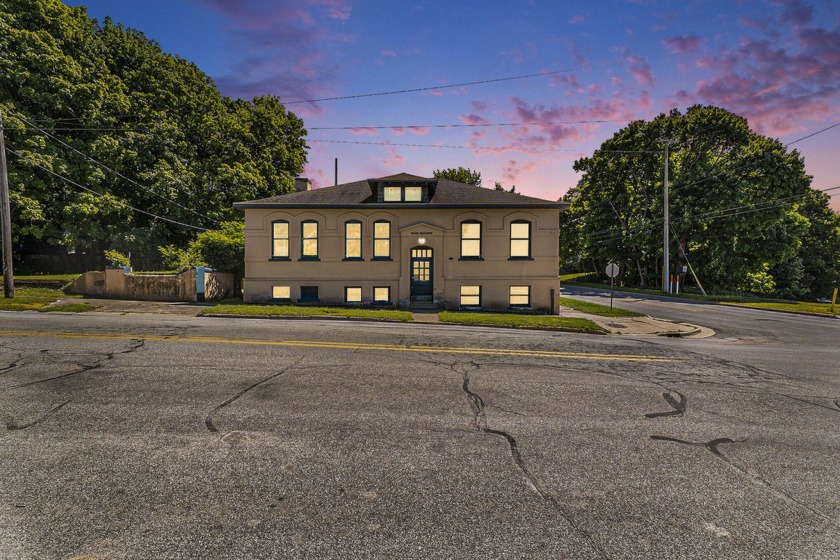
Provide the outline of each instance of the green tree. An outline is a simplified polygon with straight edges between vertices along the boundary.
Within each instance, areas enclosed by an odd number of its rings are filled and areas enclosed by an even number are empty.
[[[105,20],[101,25],[88,17],[85,8],[69,8],[57,0],[8,0],[0,4],[0,102],[7,130],[13,225],[18,255],[34,268],[44,262],[34,260],[38,254],[50,255],[52,266],[74,269],[103,265],[105,248],[132,254],[132,260],[139,268],[160,265],[159,245],[187,246],[200,228],[214,228],[221,222],[238,218],[232,202],[293,191],[293,180],[307,162],[303,120],[288,112],[276,97],[260,97],[247,101],[222,97],[210,78],[191,62],[164,53],[159,45],[139,32]],[[64,181],[49,172],[61,174],[82,187]]]
[[[676,109],[649,122],[635,120],[604,143],[592,156],[576,161],[574,169],[583,174],[578,184],[563,198],[571,204],[561,221],[562,258],[582,268],[600,270],[609,260],[621,264],[623,270],[632,270],[639,285],[655,284],[662,255],[662,227],[663,138],[670,139],[670,203],[672,267],[679,271],[684,251],[706,287],[736,289],[744,284],[748,276],[764,281],[769,268],[793,258],[808,227],[808,220],[800,213],[798,201],[807,198],[812,191],[801,156],[794,150],[789,152],[778,141],[755,134],[743,118],[716,107],[693,106],[683,115]]]
[[[480,172],[459,166],[458,168],[451,168],[435,170],[432,175],[437,178],[444,178],[459,182],[481,187],[481,176]]]

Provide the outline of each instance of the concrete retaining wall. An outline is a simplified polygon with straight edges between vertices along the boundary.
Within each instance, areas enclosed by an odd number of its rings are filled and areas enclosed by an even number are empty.
[[[82,274],[65,290],[69,293],[123,299],[155,301],[188,301],[186,302],[220,300],[233,294],[233,274],[204,269],[203,274],[204,280],[202,286],[198,286],[196,279],[201,272],[194,267],[175,275],[147,275],[133,274],[130,269],[121,267],[109,267],[103,272],[94,271]]]

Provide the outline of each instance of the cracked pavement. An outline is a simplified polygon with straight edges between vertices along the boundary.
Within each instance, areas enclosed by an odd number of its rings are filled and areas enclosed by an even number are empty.
[[[0,558],[521,558],[834,558],[840,556],[840,384],[830,372],[801,378],[793,368],[766,369],[702,351],[697,344],[497,329],[318,321],[216,320],[171,316],[0,314],[0,473]]]

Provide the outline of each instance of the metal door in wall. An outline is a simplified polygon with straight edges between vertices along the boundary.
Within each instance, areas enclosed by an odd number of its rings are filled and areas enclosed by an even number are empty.
[[[433,250],[427,247],[411,248],[411,256],[410,260],[411,272],[410,299],[417,302],[433,300],[432,262]]]

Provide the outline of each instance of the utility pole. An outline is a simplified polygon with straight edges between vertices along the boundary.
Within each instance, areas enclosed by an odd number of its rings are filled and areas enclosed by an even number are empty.
[[[6,298],[14,298],[14,290],[12,256],[11,220],[7,170],[4,135],[3,118],[2,110],[0,110],[0,222],[2,222],[2,243],[3,265],[4,294]]]
[[[662,292],[669,292],[669,236],[670,232],[669,213],[669,147],[672,139],[662,137],[657,140],[664,145],[664,164],[663,205],[664,218],[663,235],[663,255],[662,278]]]

